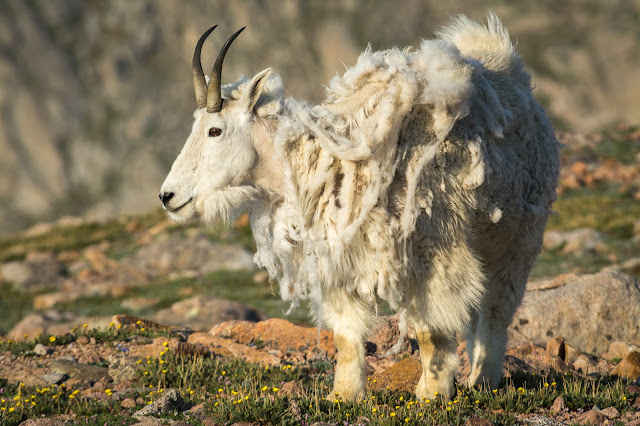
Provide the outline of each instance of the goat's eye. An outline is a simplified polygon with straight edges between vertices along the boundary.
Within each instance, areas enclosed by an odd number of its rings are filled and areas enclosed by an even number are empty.
[[[222,131],[221,129],[214,127],[213,127],[209,129],[209,135],[213,137],[217,137],[221,135]]]

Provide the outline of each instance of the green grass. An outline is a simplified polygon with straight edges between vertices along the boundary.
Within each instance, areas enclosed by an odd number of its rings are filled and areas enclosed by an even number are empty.
[[[621,238],[628,238],[632,236],[634,223],[640,218],[640,203],[629,195],[617,192],[617,186],[609,185],[599,185],[596,189],[584,189],[567,191],[559,196],[553,207],[558,214],[550,218],[547,229],[554,230],[566,230],[582,228],[592,228],[604,233]]]
[[[14,325],[33,310],[33,301],[35,294],[16,291],[12,289],[10,285],[0,285],[0,335],[7,333],[11,328]]]
[[[558,396],[564,397],[566,408],[587,410],[596,405],[602,408],[613,406],[623,413],[631,409],[630,402],[636,397],[622,380],[612,377],[586,378],[552,372],[543,375],[518,372],[505,380],[499,389],[490,391],[460,386],[451,400],[418,400],[410,393],[368,389],[361,401],[347,402],[338,399],[331,401],[324,399],[332,387],[332,375],[310,363],[299,366],[266,367],[233,359],[175,354],[167,348],[156,357],[140,358],[137,363],[138,378],[128,391],[114,393],[110,388],[97,398],[82,396],[79,389],[70,389],[63,385],[37,388],[0,380],[3,391],[0,403],[0,423],[13,426],[28,418],[74,413],[83,424],[130,424],[132,413],[163,396],[168,389],[176,389],[190,405],[205,403],[205,414],[217,423],[252,422],[260,424],[295,425],[314,422],[357,423],[366,417],[372,425],[429,424],[460,424],[471,418],[486,418],[500,424],[515,424],[517,414],[532,413],[550,413],[549,408]],[[139,334],[149,336],[151,332],[117,330],[113,327],[104,331],[79,331],[95,338],[98,342],[109,343]],[[165,413],[164,418],[187,421],[191,424],[199,424],[198,420],[183,413]],[[126,397],[144,401],[129,409],[122,408],[121,401]],[[74,338],[69,336],[57,336],[51,344],[67,344]],[[299,383],[299,392],[284,392],[285,388]],[[5,342],[0,344],[0,350],[8,350]]]
[[[594,151],[600,160],[609,159],[613,159],[624,164],[635,164],[638,160],[636,156],[640,153],[640,138],[637,136],[638,126],[630,126],[623,129],[613,129],[602,131],[602,141],[595,145]]]
[[[533,279],[555,276],[565,272],[586,273],[596,273],[604,267],[616,263],[620,263],[629,258],[640,256],[640,246],[633,241],[635,223],[640,219],[640,203],[629,194],[619,191],[619,185],[611,184],[601,184],[589,189],[569,190],[559,196],[553,208],[558,213],[549,219],[547,230],[566,231],[584,228],[592,228],[603,234],[602,246],[596,250],[589,252],[563,253],[561,248],[553,250],[543,250],[537,260],[531,275]],[[633,275],[640,277],[640,271],[627,271]]]

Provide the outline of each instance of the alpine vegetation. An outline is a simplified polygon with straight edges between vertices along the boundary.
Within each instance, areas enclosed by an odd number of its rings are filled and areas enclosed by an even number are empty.
[[[225,54],[240,30],[227,41],[218,55],[208,85],[200,63],[201,48],[212,27],[197,41],[193,61],[193,78],[197,104],[192,131],[161,188],[160,197],[170,216],[179,221],[228,222],[247,210],[258,250],[254,260],[279,282],[281,297],[294,308],[307,299],[318,322],[333,329],[338,353],[332,397],[350,400],[360,396],[366,386],[364,341],[376,324],[378,304],[385,302],[401,313],[401,329],[406,331],[406,319],[414,323],[424,370],[416,389],[417,397],[449,396],[453,391],[453,375],[457,366],[455,333],[466,332],[472,369],[469,385],[499,386],[509,323],[523,296],[528,275],[541,248],[543,231],[556,196],[560,149],[548,117],[532,96],[532,82],[499,19],[490,13],[486,27],[461,16],[417,48],[362,52],[356,65],[331,80],[324,103],[314,106],[285,97],[282,79],[270,69],[221,87],[221,70]]]

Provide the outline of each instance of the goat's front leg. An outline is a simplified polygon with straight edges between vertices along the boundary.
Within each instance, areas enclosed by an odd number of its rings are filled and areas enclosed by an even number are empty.
[[[365,362],[365,353],[364,349],[365,337],[376,321],[371,307],[366,305],[362,301],[352,297],[344,290],[332,290],[323,296],[322,311],[322,319],[334,331],[334,339],[338,352],[337,364],[335,368],[334,387],[328,397],[330,401],[338,399],[352,401],[362,396],[366,385]]]
[[[328,397],[330,401],[339,398],[350,401],[361,397],[365,387],[365,376],[364,341],[348,333],[336,331],[334,334],[334,339],[338,352],[338,360],[335,368],[334,387],[331,393]]]

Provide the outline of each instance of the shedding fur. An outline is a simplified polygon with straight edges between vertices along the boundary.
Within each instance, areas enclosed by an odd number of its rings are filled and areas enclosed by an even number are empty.
[[[491,13],[486,27],[461,16],[439,31],[437,40],[424,40],[417,49],[365,50],[353,67],[330,81],[325,102],[315,106],[284,97],[283,79],[269,70],[224,87],[225,106],[219,115],[197,119],[184,152],[195,147],[200,129],[215,124],[234,136],[236,168],[216,171],[214,187],[190,214],[208,218],[231,218],[238,212],[248,210],[257,248],[255,259],[280,286],[280,295],[293,309],[309,299],[316,319],[334,330],[341,355],[336,372],[336,392],[355,398],[362,389],[364,355],[360,346],[376,322],[377,304],[384,301],[414,323],[424,345],[423,364],[425,370],[417,391],[420,397],[453,389],[450,383],[455,367],[455,345],[451,343],[456,333],[467,332],[473,368],[471,384],[487,382],[492,387],[499,383],[507,326],[522,297],[529,271],[541,247],[542,234],[555,197],[558,169],[558,145],[548,118],[532,96],[530,78],[499,19]],[[191,178],[185,167],[182,181],[171,173],[162,191],[172,190]],[[188,187],[197,194],[202,179]],[[355,374],[361,379],[350,381],[346,376]],[[435,364],[443,371],[426,371]],[[252,111],[242,111],[242,105],[251,105]],[[270,179],[257,180],[266,172]],[[226,149],[222,143],[215,155]]]

